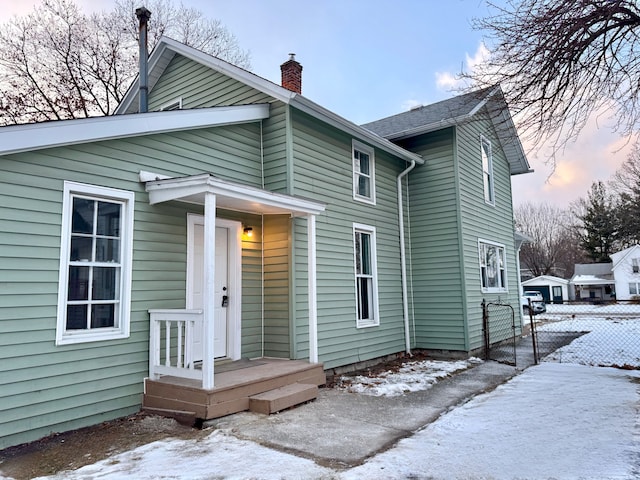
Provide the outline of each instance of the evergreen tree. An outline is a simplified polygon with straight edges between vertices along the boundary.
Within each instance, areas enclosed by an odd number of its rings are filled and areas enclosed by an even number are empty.
[[[607,193],[603,183],[599,181],[593,183],[586,199],[580,199],[579,205],[582,212],[575,214],[581,222],[579,230],[580,245],[585,251],[591,260],[595,262],[610,262],[609,256],[617,250],[616,246],[618,239],[619,225],[616,207]]]

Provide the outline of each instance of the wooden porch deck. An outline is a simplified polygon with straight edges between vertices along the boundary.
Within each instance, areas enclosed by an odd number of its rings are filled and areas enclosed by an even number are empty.
[[[273,403],[283,408],[315,398],[313,391],[317,392],[317,386],[326,384],[326,378],[322,364],[312,364],[305,361],[267,358],[253,360],[244,360],[218,365],[214,368],[214,388],[210,390],[201,389],[200,381],[169,376],[164,376],[157,380],[146,378],[144,386],[143,409],[157,412],[183,419],[204,420],[216,418],[246,410],[261,401],[258,396],[263,393],[262,398],[277,398],[287,394],[291,398],[286,401],[281,400]],[[253,410],[268,413],[278,410],[262,406]],[[265,392],[272,392],[265,397]]]

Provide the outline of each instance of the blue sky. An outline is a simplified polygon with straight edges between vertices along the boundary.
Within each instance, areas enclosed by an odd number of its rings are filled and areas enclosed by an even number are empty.
[[[250,51],[253,72],[274,82],[280,83],[280,66],[292,52],[303,66],[303,95],[355,123],[363,123],[404,111],[414,105],[431,103],[453,96],[451,80],[463,69],[472,68],[474,61],[481,58],[483,33],[472,29],[472,18],[486,16],[490,11],[483,0],[185,0],[183,4],[200,9],[210,17],[219,19],[238,39],[241,47]],[[629,145],[606,129],[606,122],[601,119],[589,123],[579,139],[558,156],[555,170],[548,163],[548,150],[524,144],[535,173],[513,177],[514,204],[548,202],[563,207],[587,193],[592,181],[607,179],[625,159]],[[2,0],[1,23],[14,14],[21,14],[32,10],[36,0]],[[76,0],[87,12],[110,8],[113,0]]]

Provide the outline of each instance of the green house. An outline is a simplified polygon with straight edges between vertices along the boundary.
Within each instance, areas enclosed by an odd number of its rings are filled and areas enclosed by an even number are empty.
[[[418,348],[455,356],[469,356],[483,348],[481,301],[509,302],[519,311],[516,243],[514,238],[510,176],[530,171],[499,87],[471,93],[359,127],[304,97],[300,91],[301,65],[292,58],[282,65],[284,87],[164,37],[149,58],[148,113],[138,113],[138,83],[133,85],[114,116],[3,127],[0,131],[0,448],[134,413],[142,407],[170,411],[188,410],[200,419],[245,409],[248,398],[213,402],[230,377],[254,384],[249,368],[230,369],[226,366],[251,361],[273,371],[297,365],[292,382],[323,383],[323,370],[333,371]],[[170,400],[155,392],[171,390]]]

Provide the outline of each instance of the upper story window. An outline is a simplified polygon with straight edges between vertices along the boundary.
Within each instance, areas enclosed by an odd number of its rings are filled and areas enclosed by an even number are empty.
[[[375,161],[374,152],[372,148],[354,140],[352,147],[353,167],[353,198],[360,201],[375,204]]]
[[[369,226],[353,223],[354,239],[354,251],[355,271],[356,289],[357,327],[379,326],[378,303],[377,267],[376,254],[376,243],[375,228]]]
[[[165,104],[160,107],[160,111],[162,111],[177,110],[182,109],[182,99],[181,97]]]
[[[640,258],[633,258],[632,261],[632,272],[635,273],[640,273]]]
[[[131,283],[133,219],[134,193],[102,187],[69,182],[65,182],[62,221],[56,345],[67,344],[129,337],[129,310]]]
[[[490,141],[483,136],[481,136],[481,152],[482,158],[483,180],[484,196],[485,202],[492,205],[495,203],[494,180],[492,157],[492,149]]]
[[[481,276],[481,286],[482,292],[488,293],[499,292],[507,292],[507,287],[506,266],[505,249],[504,245],[485,241],[479,239],[479,260]]]

